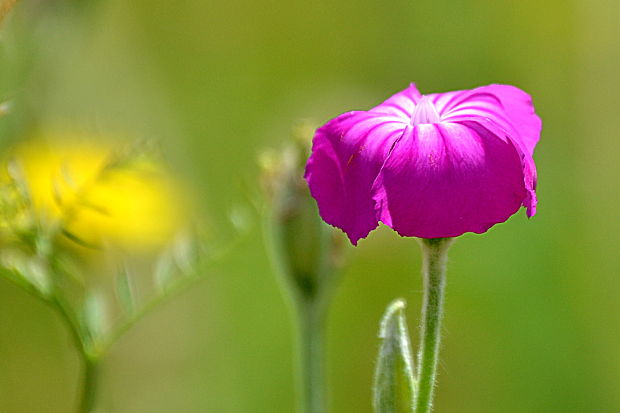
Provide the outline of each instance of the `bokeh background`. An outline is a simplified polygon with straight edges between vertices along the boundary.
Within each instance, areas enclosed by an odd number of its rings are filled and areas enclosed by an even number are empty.
[[[159,308],[116,344],[104,363],[100,399],[105,411],[123,413],[215,412],[222,413],[294,412],[294,329],[290,308],[267,257],[256,202],[256,156],[266,148],[276,148],[289,138],[292,126],[302,118],[321,123],[343,111],[370,108],[414,80],[423,93],[468,88],[495,82],[514,84],[529,92],[543,121],[543,135],[535,154],[539,176],[539,213],[529,221],[522,212],[483,235],[465,235],[454,245],[450,260],[446,316],[436,412],[605,413],[620,411],[620,260],[618,236],[620,232],[620,104],[620,4],[617,0],[389,1],[320,0],[311,2],[272,0],[101,0],[97,1],[21,0],[1,29],[0,97],[14,101],[11,117],[0,119],[3,147],[34,130],[45,131],[60,123],[162,141],[173,168],[192,186],[212,240],[237,243],[229,254],[204,269],[205,280]],[[354,249],[330,310],[328,325],[328,369],[331,413],[370,412],[372,375],[377,347],[378,320],[392,298],[406,297],[411,333],[415,337],[421,295],[420,256],[416,243],[382,228]],[[0,278],[0,413],[71,412],[78,378],[78,359],[62,323],[47,307]],[[230,217],[243,215],[246,228],[240,235]]]

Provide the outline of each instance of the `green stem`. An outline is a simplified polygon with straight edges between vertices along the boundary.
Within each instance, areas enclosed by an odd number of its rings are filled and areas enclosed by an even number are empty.
[[[71,312],[60,296],[56,295],[49,301],[57,311],[67,326],[76,348],[80,355],[83,366],[83,373],[79,396],[79,413],[90,413],[94,410],[97,383],[98,358],[92,355],[82,335],[78,322],[72,317]]]
[[[300,352],[299,356],[301,380],[301,412],[306,413],[326,413],[325,385],[324,358],[324,330],[325,312],[320,302],[310,298],[302,299],[298,303],[299,346]]]
[[[48,299],[45,297],[44,301],[57,311],[57,314],[61,317],[67,328],[76,348],[81,354],[85,354],[85,345],[78,322],[73,315],[69,307],[59,295],[55,295]]]
[[[98,360],[83,353],[83,367],[82,390],[80,403],[78,413],[89,413],[93,412],[95,406],[97,385],[98,381]]]
[[[434,386],[435,386],[438,357],[440,342],[441,324],[443,309],[447,253],[453,239],[449,238],[439,238],[437,239],[422,239],[424,292],[419,353],[418,354],[418,386],[415,401],[415,413],[429,413],[432,408]]]

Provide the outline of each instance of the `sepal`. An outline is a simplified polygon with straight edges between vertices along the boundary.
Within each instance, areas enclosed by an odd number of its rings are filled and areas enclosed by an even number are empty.
[[[375,413],[412,413],[416,385],[413,360],[411,353],[411,348],[404,311],[405,307],[405,300],[397,299],[389,305],[381,321],[379,336],[382,340],[379,352],[375,375],[373,401]]]

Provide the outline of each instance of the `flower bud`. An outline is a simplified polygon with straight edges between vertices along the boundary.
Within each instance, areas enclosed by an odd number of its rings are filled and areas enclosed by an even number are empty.
[[[0,0],[0,23],[3,20],[17,1],[18,0]]]
[[[33,234],[36,228],[36,221],[33,215],[29,197],[21,176],[21,172],[18,165],[14,162],[8,162],[0,172],[0,243],[3,247],[12,246],[22,247],[29,242],[24,242],[34,239]]]
[[[397,299],[389,305],[382,319],[379,335],[382,341],[376,367],[374,389],[374,413],[410,413],[413,409],[413,403],[416,384],[414,377],[414,367],[405,315],[404,313],[405,303],[402,299]]]
[[[310,139],[313,129],[309,123],[305,122],[296,126],[293,132],[293,137],[280,152],[271,151],[263,153],[258,160],[261,170],[261,183],[268,202],[268,232],[275,259],[280,271],[293,286],[294,290],[304,298],[313,299],[333,280],[332,272],[340,266],[344,244],[342,237],[320,219],[316,205],[303,178],[304,165],[310,150]]]
[[[7,115],[10,112],[11,106],[10,102],[0,102],[0,117]]]

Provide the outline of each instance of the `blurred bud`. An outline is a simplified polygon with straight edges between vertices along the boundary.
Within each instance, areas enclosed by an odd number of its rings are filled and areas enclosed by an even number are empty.
[[[379,336],[382,340],[375,373],[374,392],[374,413],[411,413],[413,409],[415,386],[413,360],[411,355],[410,344],[404,311],[405,303],[402,299],[397,299],[389,305],[382,319]]]
[[[13,6],[16,4],[17,0],[0,0],[0,24],[2,21],[7,15]]]
[[[315,128],[308,122],[302,122],[293,129],[293,137],[281,151],[264,152],[258,159],[261,170],[261,184],[267,198],[269,207],[269,222],[272,245],[280,271],[291,281],[297,292],[308,298],[315,297],[324,286],[328,285],[333,278],[333,272],[341,265],[345,244],[341,235],[322,221],[319,216],[316,204],[310,194],[306,183],[303,177],[306,160],[309,154],[312,134]]]
[[[0,102],[0,117],[7,115],[10,112],[11,106],[10,102]]]
[[[35,238],[34,233],[36,230],[36,221],[32,213],[31,204],[26,188],[25,188],[22,175],[18,165],[13,162],[8,162],[0,173],[0,243],[3,247],[12,246],[17,247],[32,246]]]
[[[229,219],[234,228],[238,233],[242,234],[248,232],[251,227],[252,223],[252,219],[250,210],[245,206],[240,205],[236,205],[229,211]]]

